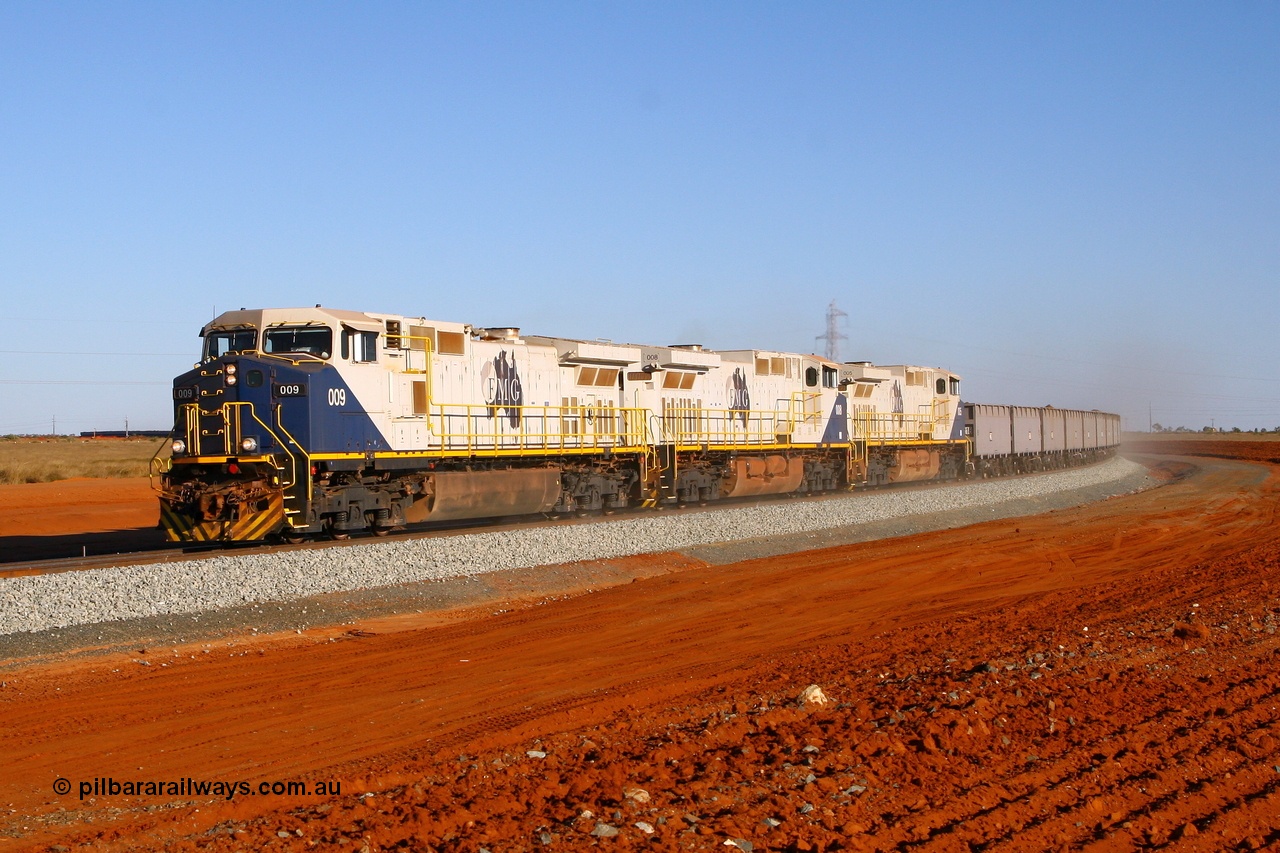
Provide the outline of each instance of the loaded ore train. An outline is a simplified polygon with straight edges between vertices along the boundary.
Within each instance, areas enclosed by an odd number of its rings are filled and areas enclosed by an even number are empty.
[[[170,458],[155,461],[162,526],[172,542],[227,542],[385,531],[412,523],[552,513],[582,513],[756,496],[822,492],[868,485],[1000,475],[1085,463],[1111,455],[1119,441],[1119,418],[1103,413],[962,403],[959,376],[937,367],[834,362],[815,355],[765,350],[708,351],[698,345],[652,346],[521,334],[517,327],[487,328],[415,317],[314,307],[227,311],[202,328],[202,362],[173,381],[175,419]]]

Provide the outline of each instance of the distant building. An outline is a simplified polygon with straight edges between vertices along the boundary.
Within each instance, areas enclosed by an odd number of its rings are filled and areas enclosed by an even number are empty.
[[[149,437],[162,438],[170,435],[170,431],[166,430],[128,430],[130,431],[118,430],[113,431],[107,430],[99,431],[83,431],[79,433],[80,437],[89,438],[116,438]]]

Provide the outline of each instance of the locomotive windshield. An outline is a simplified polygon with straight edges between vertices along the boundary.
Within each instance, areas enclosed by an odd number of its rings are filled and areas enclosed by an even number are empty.
[[[287,327],[268,329],[265,333],[264,352],[278,354],[310,354],[327,360],[332,353],[333,333],[328,326],[311,326],[309,327]]]
[[[229,353],[242,352],[252,352],[256,349],[257,331],[253,327],[236,329],[216,331],[208,333],[205,338],[205,359],[213,359]]]

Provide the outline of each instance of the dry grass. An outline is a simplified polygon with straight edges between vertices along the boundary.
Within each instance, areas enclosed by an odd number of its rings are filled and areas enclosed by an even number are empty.
[[[1175,441],[1196,441],[1200,440],[1209,441],[1280,441],[1280,433],[1226,432],[1207,433],[1195,432],[1175,433],[1177,432],[1165,433],[1125,432],[1122,436],[1122,442]]]
[[[122,478],[147,476],[149,461],[159,448],[164,448],[164,455],[168,455],[168,439],[146,438],[117,439],[113,438],[86,439],[69,437],[39,438],[5,436],[0,439],[0,484],[34,483],[81,477],[96,478]]]
[[[0,484],[47,482],[78,477],[103,478],[146,477],[150,460],[157,450],[163,448],[163,456],[168,457],[168,439],[146,438],[102,438],[88,439],[69,437],[43,438],[0,436]],[[1124,433],[1124,441],[1199,440],[1215,440],[1280,441],[1280,433]]]

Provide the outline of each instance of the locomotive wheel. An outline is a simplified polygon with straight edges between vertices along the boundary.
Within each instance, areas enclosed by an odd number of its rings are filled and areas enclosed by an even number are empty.
[[[391,532],[392,528],[388,527],[373,527],[371,529],[374,536],[381,537],[385,537]]]
[[[293,545],[300,544],[305,541],[306,536],[303,532],[294,530],[293,528],[285,527],[280,534],[282,539],[287,543]]]

